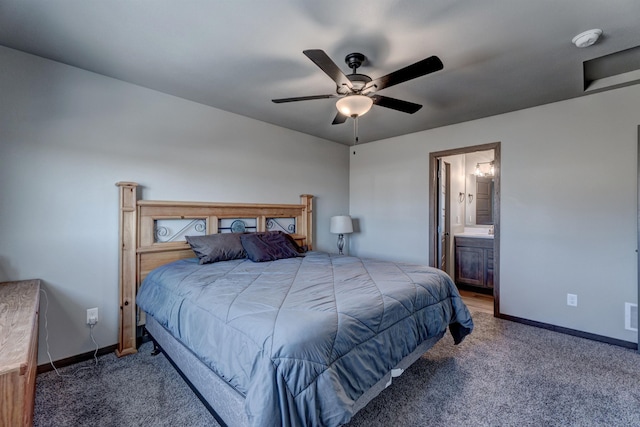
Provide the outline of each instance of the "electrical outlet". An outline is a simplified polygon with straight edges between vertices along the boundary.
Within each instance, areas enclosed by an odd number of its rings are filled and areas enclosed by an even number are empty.
[[[574,306],[574,307],[578,305],[578,296],[575,294],[567,294],[567,305],[570,306]]]
[[[86,321],[87,325],[93,326],[94,325],[98,323],[98,309],[96,306],[95,308],[87,309],[87,319]]]

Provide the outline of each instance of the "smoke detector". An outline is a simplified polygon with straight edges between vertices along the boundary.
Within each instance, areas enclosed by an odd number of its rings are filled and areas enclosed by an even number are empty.
[[[599,38],[602,34],[602,29],[593,29],[581,33],[577,35],[572,39],[572,43],[573,43],[579,48],[589,47],[597,42]]]

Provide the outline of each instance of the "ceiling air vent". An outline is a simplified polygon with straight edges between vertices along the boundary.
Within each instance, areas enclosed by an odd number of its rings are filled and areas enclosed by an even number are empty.
[[[607,90],[630,85],[640,83],[640,46],[632,48],[583,62],[584,88],[585,92],[590,92]]]

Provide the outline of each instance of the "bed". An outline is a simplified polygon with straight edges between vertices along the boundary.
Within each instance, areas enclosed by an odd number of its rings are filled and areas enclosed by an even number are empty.
[[[311,195],[302,196],[300,205],[241,205],[138,201],[135,183],[119,183],[121,191],[121,338],[117,354],[124,355],[136,352],[134,330],[144,327],[221,423],[233,426],[265,426],[342,425],[379,393],[398,375],[446,334],[447,328],[457,345],[472,330],[473,322],[451,279],[439,270],[423,266],[330,254],[313,250]],[[198,247],[185,242],[158,242],[157,221],[161,219],[204,219],[204,237],[220,234],[223,222],[253,217],[257,220],[251,233],[235,233],[247,249],[245,257],[229,258],[203,263]],[[294,253],[282,258],[257,258],[251,244],[257,240],[262,245],[263,240],[274,239]],[[292,218],[294,225],[287,232],[268,230],[280,218]],[[134,348],[125,347],[133,340]]]

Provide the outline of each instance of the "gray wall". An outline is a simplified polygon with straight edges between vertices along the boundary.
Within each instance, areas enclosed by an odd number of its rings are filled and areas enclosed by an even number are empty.
[[[300,193],[315,194],[316,247],[322,250],[335,251],[335,237],[328,230],[330,216],[348,211],[348,147],[225,112],[13,50],[0,47],[0,205],[0,281],[42,278],[49,300],[47,312],[51,355],[56,360],[90,351],[94,348],[85,322],[87,308],[99,307],[100,320],[95,329],[96,342],[102,347],[117,343],[118,289],[118,196],[117,181],[135,181],[143,186],[143,197],[149,199],[235,202],[298,203]],[[46,362],[44,325],[45,301],[43,296],[41,310],[39,364]]]
[[[428,161],[430,152],[495,142],[502,142],[501,243],[501,310],[506,314],[637,343],[637,333],[624,330],[624,302],[637,303],[637,130],[640,123],[640,85],[589,96],[363,145],[358,148],[357,156],[351,156],[350,177],[350,214],[359,221],[361,231],[350,236],[351,254],[425,263],[429,260],[428,245]],[[578,307],[566,306],[566,293],[578,294]]]
[[[502,224],[501,303],[503,313],[634,342],[637,334],[624,330],[623,302],[637,302],[636,277],[636,192],[637,126],[640,122],[640,86],[636,86],[359,146],[357,156],[349,155],[347,147],[197,104],[26,54],[0,47],[0,94],[0,281],[41,277],[48,295],[49,345],[54,360],[93,350],[85,320],[85,309],[98,306],[101,320],[94,332],[101,347],[116,343],[117,332],[117,180],[141,182],[145,199],[297,203],[299,194],[311,193],[317,196],[315,208],[317,248],[335,252],[335,236],[328,232],[329,216],[350,212],[359,222],[360,231],[349,236],[351,254],[424,263],[428,261],[428,152],[498,141],[502,141]],[[42,316],[39,364],[47,361]],[[579,307],[566,307],[566,293],[578,293]]]

